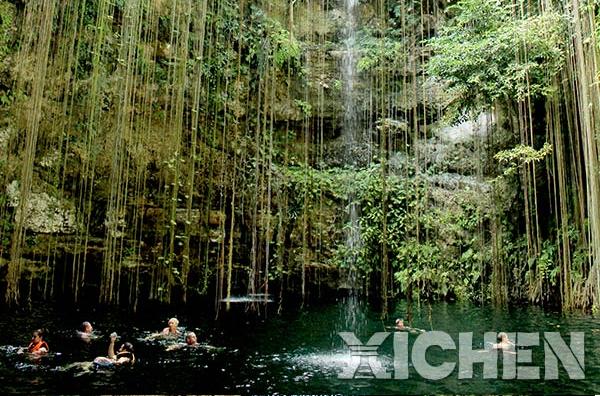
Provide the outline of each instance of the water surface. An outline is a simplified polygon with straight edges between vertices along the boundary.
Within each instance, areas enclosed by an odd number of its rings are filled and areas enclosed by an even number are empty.
[[[458,333],[474,332],[474,347],[483,347],[483,335],[486,331],[529,332],[559,331],[568,342],[570,331],[585,332],[585,380],[570,380],[561,365],[560,380],[485,380],[481,378],[481,365],[475,365],[475,379],[459,381],[456,368],[448,378],[437,381],[423,380],[411,366],[407,380],[363,378],[341,379],[337,377],[351,361],[350,351],[338,334],[342,331],[352,331],[365,343],[373,334],[392,324],[395,317],[407,317],[404,304],[397,306],[390,319],[384,322],[367,304],[354,298],[344,298],[332,303],[308,308],[301,312],[278,316],[270,312],[267,318],[255,320],[238,312],[222,315],[219,321],[196,314],[178,314],[183,330],[195,331],[203,347],[167,352],[164,348],[175,340],[143,340],[151,333],[161,330],[172,313],[159,311],[135,315],[114,311],[79,312],[55,306],[34,307],[30,312],[1,315],[0,325],[0,392],[16,394],[122,393],[147,394],[165,393],[226,394],[424,394],[439,393],[482,394],[515,393],[554,394],[596,394],[600,388],[600,344],[597,340],[600,320],[584,315],[565,316],[535,308],[517,308],[506,311],[470,305],[439,303],[415,308],[412,325],[427,330],[445,331],[458,343]],[[106,355],[108,335],[113,330],[120,335],[120,341],[131,341],[136,349],[137,362],[134,367],[114,370],[85,372],[77,368],[67,368],[74,362],[91,361],[95,356]],[[47,338],[53,353],[38,362],[32,362],[23,355],[15,355],[15,347],[28,345],[31,330],[43,326],[49,329]],[[84,320],[91,320],[100,337],[88,344],[75,338],[75,329]],[[380,360],[393,377],[393,358],[392,337],[388,337],[378,350]],[[457,352],[431,348],[426,356],[432,364],[457,361]],[[543,347],[533,349],[534,365],[542,366],[540,372],[543,378]],[[418,335],[410,334],[409,346]]]

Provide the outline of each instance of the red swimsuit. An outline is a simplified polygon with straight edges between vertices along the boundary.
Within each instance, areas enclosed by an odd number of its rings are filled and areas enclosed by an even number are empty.
[[[41,349],[41,348],[45,348],[47,352],[49,349],[48,344],[44,341],[39,341],[38,343],[34,344],[33,342],[29,344],[28,348],[28,352],[33,353],[31,352],[35,352]]]

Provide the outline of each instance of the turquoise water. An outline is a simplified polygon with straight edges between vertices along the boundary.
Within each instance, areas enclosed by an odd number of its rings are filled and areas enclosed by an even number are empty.
[[[458,367],[445,379],[434,381],[424,380],[411,365],[408,379],[339,378],[340,372],[352,362],[350,351],[338,333],[344,331],[353,332],[363,342],[393,323],[394,317],[407,317],[404,304],[398,305],[385,323],[366,303],[354,298],[343,298],[335,302],[307,308],[303,311],[276,316],[273,312],[258,320],[236,311],[223,316],[218,320],[190,312],[176,315],[185,329],[195,331],[204,347],[167,352],[166,348],[172,341],[144,339],[150,334],[163,328],[173,312],[154,311],[136,315],[114,312],[84,312],[56,307],[37,308],[30,312],[19,314],[4,314],[0,320],[3,331],[0,335],[0,392],[16,394],[114,393],[140,393],[343,394],[496,394],[500,393],[579,394],[599,393],[600,384],[600,343],[597,339],[600,331],[600,320],[584,315],[565,316],[535,308],[517,308],[505,311],[471,305],[439,303],[414,308],[412,325],[423,329],[445,331],[458,345],[458,333],[474,332],[474,348],[483,348],[483,335],[486,331],[527,332],[560,332],[568,343],[570,331],[585,332],[585,380],[570,380],[561,367],[559,380],[521,380],[481,379],[481,365],[475,364],[475,379],[458,380]],[[108,334],[115,329],[123,341],[130,341],[134,344],[138,361],[134,367],[105,371],[86,371],[78,367],[69,367],[74,362],[85,362],[106,353]],[[15,355],[15,347],[27,345],[31,329],[45,325],[49,331],[48,341],[53,352],[39,362],[32,362],[25,355]],[[97,330],[99,338],[87,345],[73,336],[77,326],[82,320],[91,320]],[[378,349],[378,359],[393,377],[393,351],[391,335]],[[457,352],[430,348],[426,357],[431,364],[458,361]],[[540,372],[543,378],[543,347],[533,347],[533,364],[541,367]],[[418,335],[409,333],[409,347],[413,344]],[[371,374],[362,367],[360,373]]]

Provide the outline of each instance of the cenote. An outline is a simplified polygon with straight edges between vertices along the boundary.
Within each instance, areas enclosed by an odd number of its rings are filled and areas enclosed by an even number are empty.
[[[574,394],[599,392],[598,334],[600,306],[600,18],[597,2],[567,0],[0,0],[0,300],[0,392],[22,394],[398,394]],[[540,367],[540,380],[484,379],[482,363],[475,364],[475,379],[462,379],[460,365],[445,379],[425,379],[411,354],[408,379],[395,378],[398,332],[378,345],[365,344],[375,333],[407,325],[430,333],[401,333],[411,351],[419,350],[423,334],[445,334],[455,347],[462,333],[473,333],[472,348],[502,351],[502,364],[517,356],[519,368]],[[560,361],[557,380],[544,377],[550,332],[578,347],[574,334],[584,333],[584,352],[569,360],[584,371],[585,379],[571,379]],[[86,372],[82,367],[98,355],[110,366],[108,343],[112,331],[134,345],[137,362],[131,367]],[[168,351],[170,340],[146,339],[176,316],[184,331],[195,331],[202,346]],[[31,347],[39,360],[20,352],[37,328],[46,328],[50,353],[44,356],[41,342]],[[430,347],[424,356],[435,365],[456,361],[462,350]],[[98,336],[88,345],[73,335],[83,321],[92,321]],[[392,379],[373,378],[368,361],[376,361]],[[510,334],[538,333],[540,346],[528,348],[526,338]],[[355,334],[351,346],[339,333]]]
[[[2,318],[0,374],[2,393],[29,394],[114,393],[157,394],[189,393],[198,394],[438,394],[589,394],[600,385],[598,329],[600,322],[585,315],[562,315],[535,308],[517,308],[505,311],[468,304],[437,303],[414,310],[413,326],[429,330],[442,330],[457,339],[460,332],[474,332],[474,349],[482,348],[483,333],[487,331],[518,331],[525,332],[556,331],[566,335],[573,331],[585,332],[585,380],[570,380],[561,366],[558,380],[482,380],[481,365],[474,365],[475,379],[458,380],[456,368],[449,377],[438,381],[420,379],[411,368],[411,376],[407,380],[363,378],[339,379],[339,374],[350,362],[350,351],[338,335],[339,331],[352,331],[365,343],[371,335],[384,330],[384,325],[377,312],[355,297],[347,297],[331,303],[307,308],[300,312],[260,319],[235,320],[225,317],[218,321],[193,313],[177,315],[182,326],[197,333],[203,347],[165,352],[166,341],[143,341],[147,334],[163,328],[168,314],[157,311],[134,315],[123,313],[66,311],[55,306],[37,307],[28,313]],[[132,367],[109,371],[85,372],[78,369],[64,370],[70,362],[90,360],[97,355],[106,355],[108,333],[114,330],[135,345],[138,362]],[[15,355],[12,347],[25,345],[28,341],[28,330],[43,322],[49,329],[48,341],[53,352],[37,364],[32,363],[23,355]],[[74,332],[83,317],[92,321],[100,337],[88,345],[76,338]],[[388,371],[392,371],[393,347],[388,340],[379,347],[379,358]],[[428,352],[428,360],[433,364],[454,360],[453,352],[434,348]],[[533,365],[543,365],[543,358],[534,348]],[[397,316],[405,314],[405,304],[399,304],[392,313]],[[413,343],[416,335],[409,334],[409,343]]]

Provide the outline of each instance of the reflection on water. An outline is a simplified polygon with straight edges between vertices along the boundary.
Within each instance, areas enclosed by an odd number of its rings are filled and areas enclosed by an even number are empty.
[[[375,333],[392,324],[381,322],[378,312],[373,312],[365,302],[355,297],[347,297],[337,303],[310,308],[302,312],[257,321],[239,316],[218,322],[198,316],[179,316],[181,335],[177,338],[149,338],[163,325],[165,317],[134,317],[118,314],[81,318],[78,313],[68,313],[54,309],[22,315],[4,315],[0,317],[0,325],[4,330],[0,335],[0,392],[21,394],[98,393],[288,393],[424,394],[429,393],[553,393],[572,394],[591,393],[600,387],[600,344],[597,339],[600,320],[586,316],[564,316],[535,309],[519,309],[500,311],[472,306],[440,303],[414,311],[413,326],[447,332],[456,341],[460,332],[474,332],[474,346],[482,347],[485,331],[530,332],[557,331],[566,336],[571,331],[582,331],[586,333],[585,380],[569,381],[562,369],[559,381],[534,381],[509,381],[481,379],[481,365],[475,365],[476,378],[472,380],[457,380],[458,367],[446,380],[425,382],[410,366],[408,380],[378,380],[369,378],[339,379],[339,373],[354,362],[349,350],[337,333],[343,331],[353,332],[364,343]],[[134,367],[111,370],[92,370],[85,366],[96,356],[107,356],[108,336],[113,330],[120,334],[121,342],[130,341],[134,344],[137,361]],[[33,362],[24,354],[17,354],[18,348],[27,344],[30,330],[41,325],[49,329],[48,339],[52,353]],[[77,338],[74,330],[83,319],[91,319],[99,337],[86,344]],[[394,356],[391,335],[378,349],[380,362],[392,375]],[[195,331],[201,343],[200,347],[166,351],[169,345],[183,341],[186,330]],[[444,351],[434,348],[427,353],[432,364],[456,360],[457,351]],[[406,306],[398,305],[390,318],[405,317]],[[539,354],[534,353],[534,363],[541,366]],[[409,333],[409,345],[418,337]]]
[[[258,295],[254,295],[242,296],[232,296],[228,298],[221,299],[220,302],[227,303],[227,302],[232,303],[269,303],[274,301],[270,297],[263,295]]]

